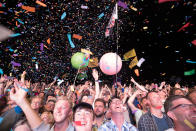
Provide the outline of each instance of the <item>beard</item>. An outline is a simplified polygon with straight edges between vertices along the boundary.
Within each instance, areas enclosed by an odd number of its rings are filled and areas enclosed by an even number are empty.
[[[95,114],[96,117],[99,118],[103,116],[105,114],[103,113],[99,114]]]

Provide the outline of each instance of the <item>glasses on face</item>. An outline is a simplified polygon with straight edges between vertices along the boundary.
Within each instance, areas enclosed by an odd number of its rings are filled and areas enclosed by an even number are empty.
[[[174,110],[180,107],[184,108],[188,109],[187,108],[191,109],[192,108],[196,108],[196,105],[194,104],[180,104],[170,109],[170,111]]]
[[[114,101],[112,101],[111,104],[123,104],[122,101],[118,100]]]

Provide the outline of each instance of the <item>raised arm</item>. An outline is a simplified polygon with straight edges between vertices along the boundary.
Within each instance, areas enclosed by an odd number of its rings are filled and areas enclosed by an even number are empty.
[[[135,106],[133,103],[137,95],[141,94],[141,92],[142,91],[138,90],[134,92],[133,95],[130,96],[128,102],[128,106],[132,109],[130,110],[135,111],[139,109],[136,107]]]
[[[24,72],[21,74],[21,82],[24,83],[25,83],[25,79],[26,71],[22,71]]]
[[[99,97],[100,91],[99,87],[99,83],[98,79],[99,79],[98,71],[95,69],[94,68],[92,74],[95,81],[95,90],[96,94],[95,95],[95,99],[93,100],[95,100]]]
[[[27,88],[22,82],[18,82],[16,79],[14,83],[14,89],[13,87],[10,93],[10,96],[11,100],[15,101],[17,104],[23,111],[31,127],[31,128],[35,128],[39,126],[42,122],[42,121],[38,114],[31,108],[30,104],[27,99],[26,97],[28,89]]]
[[[133,82],[139,89],[143,91],[148,92],[144,87],[145,86],[143,86],[139,84],[131,77],[131,82]]]

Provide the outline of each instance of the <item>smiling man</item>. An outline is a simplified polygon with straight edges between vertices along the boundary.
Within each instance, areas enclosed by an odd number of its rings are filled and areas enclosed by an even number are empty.
[[[165,109],[166,112],[169,117],[173,120],[174,124],[175,125],[173,129],[170,129],[170,131],[195,131],[196,129],[196,105],[191,102],[187,97],[183,96],[170,96],[166,101],[164,105]]]
[[[73,111],[73,123],[75,130],[76,131],[92,131],[93,122],[94,118],[93,108],[90,104],[82,102],[81,103],[74,106]]]
[[[111,130],[118,131],[137,131],[137,128],[130,123],[126,121],[125,122],[124,114],[123,114],[126,110],[127,109],[123,106],[123,102],[118,98],[115,98],[115,97],[111,99],[109,103],[109,110],[111,113],[111,120],[102,125],[99,129],[99,131],[107,131]]]

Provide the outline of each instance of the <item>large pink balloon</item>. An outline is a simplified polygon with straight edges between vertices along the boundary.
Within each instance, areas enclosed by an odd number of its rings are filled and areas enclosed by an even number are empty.
[[[120,57],[115,53],[107,53],[103,55],[100,60],[99,64],[100,68],[104,74],[109,75],[113,75],[117,73],[121,70],[122,65],[122,61]]]

